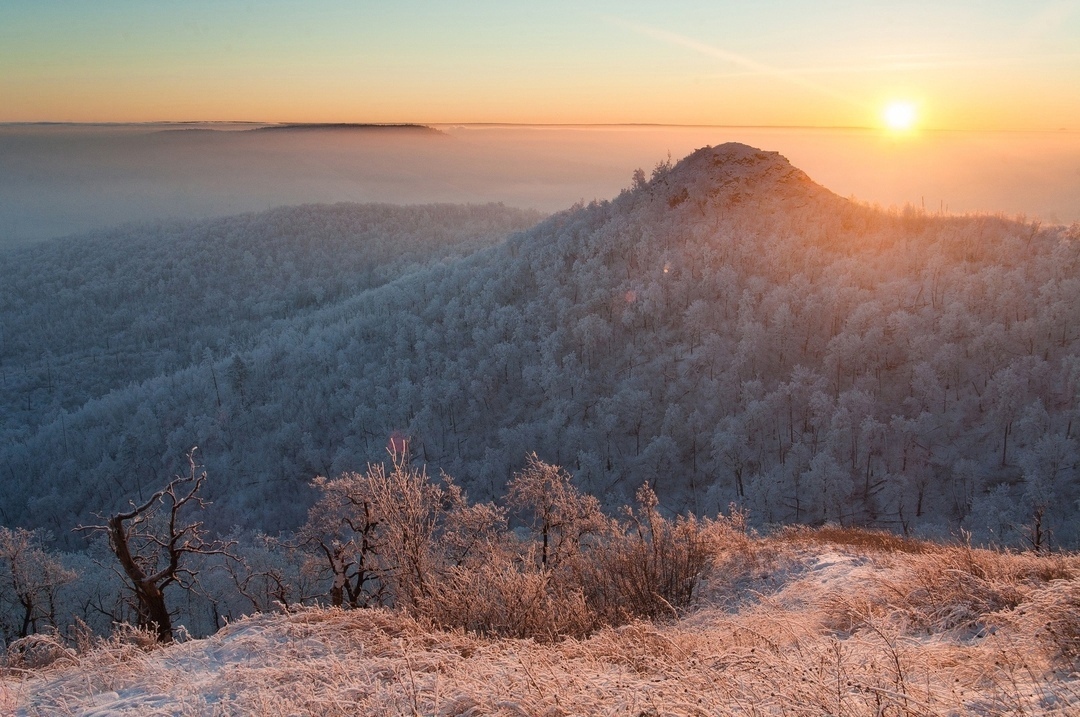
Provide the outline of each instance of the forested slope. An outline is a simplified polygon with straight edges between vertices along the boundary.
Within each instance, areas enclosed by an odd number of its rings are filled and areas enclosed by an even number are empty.
[[[944,533],[966,525],[983,538],[1015,542],[1033,538],[1074,544],[1078,494],[1075,440],[1080,359],[1080,236],[1077,231],[987,216],[959,217],[879,211],[836,197],[779,156],[739,145],[701,149],[673,167],[662,165],[614,200],[571,208],[502,243],[454,261],[420,268],[298,320],[276,323],[232,356],[193,354],[185,366],[93,399],[0,446],[0,463],[11,488],[3,500],[4,520],[63,529],[83,514],[160,483],[196,443],[212,479],[212,524],[282,528],[302,519],[308,480],[383,459],[390,435],[408,436],[415,458],[453,474],[477,498],[499,493],[528,450],[572,470],[586,489],[620,503],[649,480],[668,508],[714,512],[733,501],[749,508],[755,521],[841,522]],[[324,281],[315,276],[306,286],[312,296]],[[325,290],[344,298],[348,285]]]
[[[0,263],[0,444],[17,447],[44,426],[60,426],[63,435],[68,413],[77,412],[89,401],[192,366],[205,366],[210,372],[217,406],[243,379],[243,366],[231,359],[286,327],[298,326],[334,304],[429,264],[455,259],[504,240],[507,234],[535,224],[541,214],[498,206],[433,205],[409,207],[341,204],[290,207],[216,220],[131,225],[104,232],[58,239],[2,253]],[[20,507],[11,508],[12,490],[23,485],[11,460],[22,452],[8,450],[0,522],[20,522]],[[114,467],[118,475],[145,469],[152,484],[161,476],[163,455],[150,466],[122,461]],[[52,471],[73,456],[68,448],[86,439],[72,434],[54,447]],[[142,441],[139,432],[116,438],[130,446]],[[83,471],[88,462],[84,454],[68,468]],[[94,422],[94,411],[81,413]]]

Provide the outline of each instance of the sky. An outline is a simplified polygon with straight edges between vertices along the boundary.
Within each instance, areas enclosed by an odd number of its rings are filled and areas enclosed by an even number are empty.
[[[1080,130],[1080,0],[797,0],[632,2],[571,0],[370,1],[198,0],[0,0],[0,122],[70,121],[81,122],[214,121],[590,124],[641,123],[700,125],[848,127],[879,127],[887,103],[900,100],[913,104],[922,128],[950,130]]]

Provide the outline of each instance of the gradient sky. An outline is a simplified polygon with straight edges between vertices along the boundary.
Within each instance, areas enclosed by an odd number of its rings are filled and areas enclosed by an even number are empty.
[[[297,122],[384,122],[647,123],[800,126],[878,126],[884,104],[899,97],[917,103],[923,127],[945,129],[1080,130],[1080,0],[943,0],[906,2],[871,0],[802,0],[619,2],[483,0],[455,2],[311,0],[307,2],[208,0],[0,0],[0,121],[132,121],[237,120]]]

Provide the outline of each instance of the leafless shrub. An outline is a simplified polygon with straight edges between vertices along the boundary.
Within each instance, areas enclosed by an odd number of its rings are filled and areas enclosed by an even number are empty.
[[[568,637],[580,637],[588,634],[600,626],[596,616],[587,603],[581,590],[556,578],[551,571],[525,569],[508,562],[480,566],[474,569],[453,568],[445,574],[438,594],[424,605],[423,614],[436,624],[445,627],[458,627],[484,635],[518,638],[530,638],[543,642],[552,642]]]
[[[381,578],[391,592],[395,603],[406,607],[418,605],[433,593],[438,565],[436,536],[445,514],[446,489],[429,480],[425,469],[416,469],[409,465],[403,455],[395,454],[390,472],[381,465],[370,466],[366,475],[370,485],[370,494],[375,513],[379,516],[382,547]]]
[[[605,539],[597,542],[576,568],[576,577],[586,594],[590,607],[598,613],[606,624],[617,625],[638,618],[651,619],[679,617],[680,611],[689,607],[698,584],[716,550],[701,522],[695,518],[681,517],[670,521],[659,514],[657,496],[646,483],[637,493],[637,510],[627,508],[624,521]]]
[[[470,505],[457,485],[445,477],[444,512],[438,537],[437,588],[414,605],[414,612],[443,627],[461,628],[481,634],[552,641],[569,636],[583,636],[600,626],[595,615],[586,603],[581,587],[573,580],[569,565],[581,559],[582,539],[599,531],[606,521],[594,498],[578,493],[569,483],[569,476],[559,468],[542,463],[533,455],[526,469],[511,483],[510,503],[535,519],[536,534],[524,540],[507,530],[507,510],[489,503]]]
[[[412,567],[397,572],[393,588],[406,590],[398,604],[442,627],[461,628],[484,634],[552,641],[568,637],[583,637],[606,625],[619,625],[635,619],[674,618],[690,605],[697,585],[717,549],[712,524],[689,518],[667,519],[659,514],[656,497],[646,485],[639,493],[637,510],[627,510],[621,520],[604,516],[596,500],[575,490],[567,473],[532,456],[525,470],[512,481],[508,499],[512,507],[527,518],[533,532],[521,538],[506,530],[506,511],[490,504],[470,505],[453,483],[444,477],[444,487],[432,488],[423,472],[374,474],[375,484],[386,481],[386,490],[396,498],[377,503],[388,509],[403,504],[408,515],[379,515],[387,526],[398,520],[397,534],[426,537],[412,544],[403,537],[392,539],[402,557],[395,564]]]
[[[453,569],[474,569],[503,562],[518,554],[516,538],[507,529],[507,509],[492,503],[471,504],[463,491],[449,476],[443,475],[444,494],[442,523],[438,538],[442,564]]]
[[[507,501],[512,508],[523,514],[540,542],[539,563],[542,569],[555,568],[566,559],[578,557],[583,539],[608,531],[609,522],[600,509],[599,501],[593,496],[581,492],[573,485],[571,476],[560,467],[545,463],[534,453],[527,455],[526,467],[511,480],[507,487]]]
[[[462,629],[486,635],[523,638],[552,639],[560,632],[560,624],[573,622],[572,611],[552,596],[551,571],[537,569],[537,559],[529,554],[529,546],[521,543],[506,527],[505,510],[492,504],[469,505],[456,485],[450,483],[448,493],[447,510],[439,537],[440,549],[435,566],[437,571],[431,581],[437,588],[410,606],[413,613],[443,628]]]

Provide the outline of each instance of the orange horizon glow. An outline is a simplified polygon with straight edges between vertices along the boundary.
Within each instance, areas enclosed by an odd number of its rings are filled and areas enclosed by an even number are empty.
[[[253,8],[230,4],[150,4],[129,0],[103,0],[91,7],[13,0],[0,7],[0,122],[120,122],[205,121],[409,123],[440,125],[467,123],[880,128],[885,97],[917,97],[921,130],[1080,130],[1080,2],[982,10],[956,0],[902,8],[877,0],[843,11],[825,11],[807,0],[773,0],[760,6],[729,8],[696,0],[677,0],[666,9],[617,5],[617,15],[558,0],[536,8],[475,0],[435,8],[409,1],[390,7],[364,7],[341,0],[315,0],[304,7]]]
[[[552,102],[542,108],[519,98],[510,109],[484,96],[459,97],[460,108],[447,101],[440,110],[413,100],[375,103],[359,106],[346,100],[330,102],[311,97],[301,103],[253,97],[250,104],[240,105],[215,96],[197,97],[180,93],[158,101],[125,104],[121,97],[83,87],[80,101],[74,106],[67,103],[81,93],[65,94],[64,101],[38,89],[35,102],[20,103],[16,108],[0,108],[0,122],[143,123],[170,122],[323,123],[419,124],[439,126],[476,124],[602,126],[629,125],[865,129],[883,129],[894,132],[902,128],[889,119],[877,92],[867,89],[865,102],[853,109],[837,107],[814,96],[801,96],[797,102],[778,101],[776,97],[755,100],[747,92],[734,92],[722,102],[688,103],[670,95],[657,105],[634,96],[622,102],[618,96],[593,97],[575,106]],[[1074,118],[1070,114],[1026,113],[1023,108],[1037,105],[1034,98],[1015,97],[1002,108],[984,98],[976,98],[969,108],[955,99],[931,97],[917,104],[911,123],[926,131],[1080,131],[1080,105]],[[1057,98],[1061,104],[1067,104],[1067,98]]]
[[[90,102],[76,110],[43,100],[39,111],[9,111],[0,118],[0,124],[39,123],[106,124],[197,123],[297,124],[304,123],[415,124],[434,126],[479,125],[557,126],[638,126],[791,128],[908,131],[915,125],[925,131],[1007,132],[1020,131],[1048,132],[1080,131],[1080,120],[1073,122],[1043,115],[1033,117],[1005,109],[995,114],[976,108],[970,110],[948,105],[936,108],[932,121],[927,121],[921,110],[908,128],[899,126],[884,116],[884,112],[839,113],[822,110],[805,112],[777,112],[768,107],[755,111],[696,113],[649,113],[649,108],[643,106],[641,115],[625,112],[625,107],[613,102],[610,108],[599,107],[580,112],[539,108],[534,111],[505,112],[493,107],[489,113],[476,110],[433,114],[407,107],[402,110],[356,111],[332,105],[317,109],[309,105],[300,111],[294,107],[260,103],[250,108],[230,108],[223,110],[208,103],[163,103],[160,111],[140,105],[128,107],[115,103],[99,109]]]

